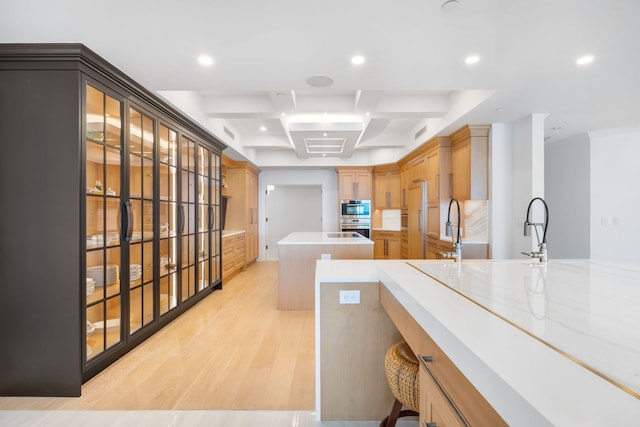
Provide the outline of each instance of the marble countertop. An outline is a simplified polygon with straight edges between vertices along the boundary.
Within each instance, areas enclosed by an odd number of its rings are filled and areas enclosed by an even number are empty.
[[[341,245],[345,244],[350,245],[356,244],[361,245],[374,245],[373,241],[370,240],[359,234],[350,232],[346,233],[340,232],[293,232],[278,242],[279,245]]]
[[[458,264],[447,261],[405,260],[368,261],[377,267],[375,274],[509,424],[521,426],[558,425],[640,425],[640,268],[576,260],[549,261],[546,266],[524,260],[494,261],[464,261]],[[358,267],[359,261],[318,261],[316,281],[344,280],[352,274],[352,280],[371,281],[371,264]]]

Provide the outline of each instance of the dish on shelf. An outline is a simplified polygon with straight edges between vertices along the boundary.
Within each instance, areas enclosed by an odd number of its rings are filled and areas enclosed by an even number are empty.
[[[104,286],[105,282],[105,275],[106,277],[106,284],[108,285],[114,283],[118,281],[118,265],[106,265],[106,269],[101,265],[89,267],[87,269],[87,277],[92,278],[95,282],[95,286],[100,287]]]
[[[120,320],[119,318],[116,318],[112,319],[107,319],[106,324],[106,331],[108,332],[112,331],[116,331],[120,329]],[[97,322],[93,322],[93,324],[95,328],[95,330],[104,330],[104,322],[102,321],[95,321]]]

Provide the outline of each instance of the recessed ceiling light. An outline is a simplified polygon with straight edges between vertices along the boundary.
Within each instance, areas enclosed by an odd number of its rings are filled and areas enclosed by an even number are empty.
[[[260,126],[260,127],[259,129],[264,132],[268,129],[267,128],[266,126]]]
[[[201,65],[206,66],[211,66],[213,63],[213,59],[211,56],[207,55],[202,55],[198,57],[198,61]]]
[[[595,60],[594,56],[590,55],[586,55],[581,57],[576,60],[576,64],[581,65],[585,65],[589,64]]]
[[[324,138],[325,137],[329,135],[325,132],[326,133],[323,133]]]
[[[286,114],[287,113],[283,112],[282,111],[281,116],[285,117],[283,116],[286,116]]]
[[[366,115],[367,117],[370,116],[370,112],[366,112]]]
[[[351,57],[351,63],[355,65],[360,65],[364,63],[365,61],[365,60],[364,56],[358,55]]]
[[[471,55],[465,58],[465,63],[470,65],[478,63],[480,61],[480,57],[477,55]]]

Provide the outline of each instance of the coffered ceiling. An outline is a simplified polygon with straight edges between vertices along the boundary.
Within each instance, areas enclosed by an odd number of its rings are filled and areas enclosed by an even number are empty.
[[[305,0],[233,1],[110,0],[96,3],[77,0],[3,0],[0,16],[0,42],[81,42],[149,89],[155,91],[201,123],[230,147],[224,152],[237,159],[247,158],[262,167],[313,167],[378,164],[396,160],[434,135],[450,133],[465,123],[511,123],[533,113],[547,113],[545,137],[551,143],[593,130],[640,124],[640,56],[634,51],[640,36],[635,20],[640,14],[640,3],[632,0],[461,0],[450,2],[443,8],[444,0],[326,0],[318,3]],[[576,59],[589,54],[595,59],[588,65],[577,65]],[[200,65],[198,57],[208,55],[210,65]],[[464,63],[473,54],[480,60],[473,64]],[[356,55],[361,57],[360,63],[351,62]]]

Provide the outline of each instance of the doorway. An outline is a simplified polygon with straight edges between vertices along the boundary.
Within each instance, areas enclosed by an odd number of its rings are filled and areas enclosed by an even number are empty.
[[[322,232],[322,185],[267,185],[265,208],[266,224],[266,236],[267,246],[265,260],[270,261],[278,261],[278,242],[292,232],[302,231],[307,232]]]

